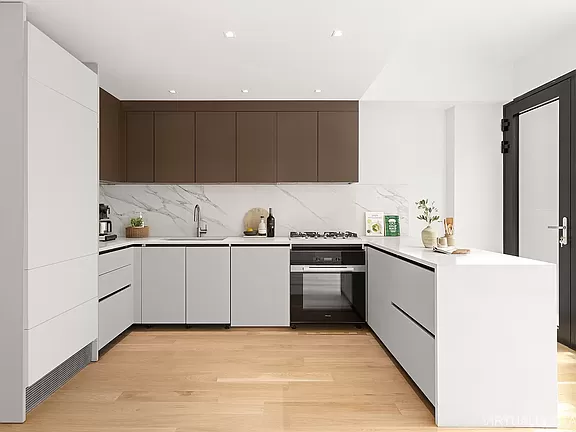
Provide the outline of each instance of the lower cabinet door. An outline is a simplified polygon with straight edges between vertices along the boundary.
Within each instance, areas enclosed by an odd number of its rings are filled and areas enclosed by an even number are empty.
[[[367,323],[380,340],[385,346],[388,342],[388,334],[391,330],[389,325],[391,304],[390,299],[390,289],[388,285],[389,277],[385,270],[383,263],[383,253],[372,248],[366,248],[367,260]]]
[[[142,248],[138,247],[134,247],[133,276],[133,283],[132,285],[134,293],[134,324],[141,324],[142,322],[142,255]]]
[[[290,251],[290,247],[262,246],[255,247],[231,247],[231,289],[232,299],[231,314],[233,326],[290,326]]]
[[[201,246],[197,247],[187,247],[186,252],[186,324],[230,324],[230,247],[208,246]]]
[[[391,332],[386,346],[412,379],[434,406],[435,404],[435,338],[416,323],[400,309],[392,303],[390,324],[393,331]]]
[[[141,282],[142,290],[142,324],[184,324],[186,319],[185,312],[186,308],[185,253],[185,247],[143,247],[142,252],[142,278]]]
[[[98,349],[100,350],[134,323],[133,295],[133,289],[131,285],[129,287],[100,301],[98,307]]]

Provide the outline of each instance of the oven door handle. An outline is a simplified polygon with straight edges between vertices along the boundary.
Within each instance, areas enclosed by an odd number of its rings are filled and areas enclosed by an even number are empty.
[[[290,273],[352,273],[365,272],[365,265],[358,265],[342,266],[328,265],[324,266],[318,265],[291,265]]]

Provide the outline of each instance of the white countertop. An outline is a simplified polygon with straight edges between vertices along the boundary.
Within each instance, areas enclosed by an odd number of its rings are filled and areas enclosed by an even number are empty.
[[[167,237],[131,238],[121,238],[111,241],[99,243],[99,253],[131,246],[136,245],[166,245],[164,246],[174,245],[180,246],[220,245],[284,245],[288,246],[292,243],[288,237],[278,237],[270,238],[253,236],[255,237],[203,237],[200,239],[189,237]]]
[[[471,249],[470,254],[464,255],[448,255],[439,253],[422,247],[418,240],[409,238],[402,238],[371,237],[363,239],[365,244],[394,254],[424,265],[436,268],[440,266],[478,266],[499,265],[514,266],[537,265],[555,265],[549,263],[508,255],[476,249]]]
[[[347,239],[292,239],[285,237],[264,238],[260,237],[230,237],[204,237],[200,240],[188,237],[177,238],[155,237],[140,239],[133,239],[119,238],[113,241],[99,243],[99,251],[104,252],[136,245],[169,245],[188,246],[193,245],[197,246],[204,245],[277,245],[332,244],[348,245],[353,244],[364,244],[393,254],[423,265],[434,268],[441,266],[475,266],[498,265],[516,266],[533,265],[554,265],[548,263],[497,253],[474,249],[467,255],[447,255],[434,252],[421,246],[418,240],[405,237],[396,238],[384,237],[366,237]]]

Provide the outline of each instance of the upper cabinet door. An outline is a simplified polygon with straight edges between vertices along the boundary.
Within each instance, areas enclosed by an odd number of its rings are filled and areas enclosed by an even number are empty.
[[[236,112],[198,112],[196,115],[196,183],[232,183],[236,181]]]
[[[164,183],[193,183],[195,179],[195,113],[191,112],[157,112],[155,115],[155,141],[154,145],[155,151],[155,182]]]
[[[243,183],[272,183],[276,182],[276,118],[277,116],[275,112],[237,112],[237,181]]]
[[[318,181],[323,182],[358,182],[358,112],[320,112],[318,115]]]
[[[119,162],[118,158],[119,152],[119,125],[120,101],[104,90],[100,88],[100,180],[109,181],[116,181],[120,180],[119,171]]]
[[[128,112],[126,115],[126,146],[127,150],[126,159],[126,178],[127,182],[135,182],[150,183],[154,182],[154,114],[151,112]]]
[[[317,112],[278,112],[278,144],[277,167],[277,182],[316,182],[318,179],[318,166],[317,117]]]

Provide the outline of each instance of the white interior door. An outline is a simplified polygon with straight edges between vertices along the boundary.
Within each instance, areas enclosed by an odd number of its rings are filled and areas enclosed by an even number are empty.
[[[559,204],[559,101],[555,100],[520,115],[519,120],[519,255],[522,257],[559,264],[559,231],[547,227],[560,224]],[[557,290],[557,306],[558,304],[558,288]]]

